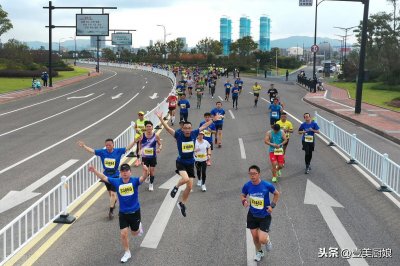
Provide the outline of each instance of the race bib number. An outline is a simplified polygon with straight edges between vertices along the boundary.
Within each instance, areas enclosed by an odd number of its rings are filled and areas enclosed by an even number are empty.
[[[198,159],[205,159],[206,158],[206,154],[204,153],[197,153],[196,156]]]
[[[192,141],[188,141],[190,142],[182,142],[182,152],[185,153],[189,153],[194,151],[194,142]]]
[[[261,210],[264,209],[264,198],[258,197],[250,197],[250,204],[253,208]]]
[[[211,132],[207,130],[204,130],[204,136],[207,137],[211,137]]]
[[[115,168],[116,162],[116,160],[114,159],[109,158],[105,158],[104,161],[104,166],[107,168]]]
[[[275,148],[274,151],[274,155],[283,155],[284,153],[283,148]]]
[[[310,135],[305,135],[305,142],[308,142],[309,143],[314,141],[314,136]]]
[[[144,151],[144,155],[151,156],[154,154],[154,149],[152,148],[145,148]]]
[[[186,109],[186,104],[181,104],[180,107],[182,109]]]
[[[134,194],[134,189],[132,183],[127,183],[129,184],[121,184],[119,187],[119,192],[121,196],[130,196]]]
[[[232,86],[227,86],[225,87],[229,89],[231,87]]]
[[[271,113],[271,115],[273,118],[277,118],[278,116],[278,112],[274,111]]]
[[[170,101],[170,106],[173,107],[177,106],[176,105],[176,101],[172,101],[171,103]]]

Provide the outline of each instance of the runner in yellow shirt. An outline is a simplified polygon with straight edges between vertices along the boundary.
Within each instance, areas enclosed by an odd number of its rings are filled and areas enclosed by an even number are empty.
[[[261,91],[262,88],[256,81],[255,84],[252,88],[255,99],[254,97],[254,107],[257,107],[258,100],[260,91]]]
[[[291,122],[287,120],[287,113],[282,111],[280,120],[275,123],[278,124],[279,124],[282,129],[283,129],[286,134],[287,142],[283,145],[284,153],[286,152],[286,149],[288,145],[290,137],[290,133],[293,133],[293,126]]]
[[[146,120],[144,118],[145,113],[143,111],[139,111],[141,112],[138,112],[138,118],[135,123],[135,129],[136,135],[135,133],[135,138],[139,138],[143,133],[145,130],[145,122]],[[136,147],[136,154],[137,160],[136,158],[135,165],[136,167],[140,165],[141,161],[140,162],[139,144],[139,142]]]

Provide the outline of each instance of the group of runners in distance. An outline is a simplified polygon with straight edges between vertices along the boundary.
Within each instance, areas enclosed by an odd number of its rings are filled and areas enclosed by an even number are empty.
[[[214,98],[218,79],[222,79],[221,69],[212,68],[201,70],[197,67],[174,69],[174,74],[181,77],[175,89],[166,99],[168,106],[168,114],[156,113],[161,125],[175,140],[177,146],[178,154],[176,161],[176,172],[180,177],[179,181],[169,192],[171,197],[175,198],[180,187],[186,185],[181,197],[176,204],[184,218],[188,214],[186,205],[193,187],[193,180],[197,177],[197,185],[203,192],[207,191],[206,185],[207,167],[212,166],[212,153],[215,147],[222,148],[224,118],[225,114],[222,101],[217,101],[215,108],[203,114],[204,118],[196,130],[189,120],[190,99],[195,93],[197,110],[201,108],[201,102],[207,86],[210,99]],[[127,262],[131,257],[129,246],[129,227],[133,236],[144,234],[141,220],[140,205],[138,197],[138,187],[144,182],[149,184],[148,191],[154,191],[155,169],[157,162],[157,155],[162,151],[163,145],[160,136],[160,132],[155,132],[153,122],[144,120],[144,112],[140,111],[135,122],[135,139],[126,147],[114,147],[113,139],[106,139],[105,148],[94,149],[86,145],[82,140],[77,144],[88,152],[100,157],[104,169],[102,173],[90,165],[89,171],[94,173],[106,185],[110,198],[108,217],[113,220],[115,205],[119,201],[119,220],[122,244],[125,252],[120,262]],[[272,83],[267,92],[271,101],[268,105],[269,121],[264,139],[268,149],[267,153],[271,163],[272,183],[261,179],[261,171],[259,166],[253,165],[248,168],[249,181],[245,183],[240,194],[242,205],[249,209],[247,217],[247,227],[251,232],[256,250],[255,260],[260,261],[264,255],[263,245],[268,252],[272,249],[272,244],[268,233],[271,222],[271,214],[277,203],[280,195],[274,185],[282,175],[282,170],[285,166],[285,156],[291,135],[294,131],[293,125],[287,118],[288,113],[284,111],[284,104],[278,96],[278,91]],[[297,132],[302,135],[302,148],[305,152],[305,174],[309,173],[311,169],[310,165],[315,144],[315,135],[320,129],[309,113],[305,113],[303,122]],[[228,79],[224,84],[225,92],[225,102],[232,100],[232,109],[238,109],[238,99],[244,88],[244,82],[238,77],[232,85]],[[136,145],[136,157],[135,166],[142,165],[142,177],[132,177],[130,164],[120,164],[121,157]],[[257,108],[262,87],[256,81],[252,88],[252,92],[254,96],[254,108]],[[177,109],[179,109],[179,126],[174,130]]]

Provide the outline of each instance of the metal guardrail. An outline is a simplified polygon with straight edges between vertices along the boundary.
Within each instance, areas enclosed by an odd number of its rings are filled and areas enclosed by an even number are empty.
[[[97,177],[92,173],[88,171],[88,166],[93,165],[98,169],[102,169],[102,165],[99,157],[93,156],[69,176],[62,176],[60,183],[44,195],[32,205],[8,224],[0,230],[0,265],[2,265],[21,249],[38,234],[59,217],[68,217],[68,207],[81,197],[98,182]],[[172,90],[174,90],[176,84],[176,80],[174,74],[165,70],[145,66],[122,64],[107,64],[110,66],[153,72],[170,78],[172,82]],[[135,137],[134,122],[131,122],[131,125],[118,136],[114,140],[116,147],[126,147]],[[167,114],[168,110],[168,105],[164,99],[163,101],[145,115],[145,119],[151,121],[155,125],[159,125],[159,120],[155,113],[157,111],[163,112],[163,114]]]
[[[315,117],[320,129],[321,134],[328,138],[329,142],[329,145],[335,145],[350,157],[349,163],[357,163],[365,169],[376,178],[380,181],[381,185],[379,191],[387,192],[392,191],[398,196],[400,196],[400,165],[389,159],[388,154],[382,154],[377,151],[356,137],[356,134],[350,134],[339,127],[335,123],[324,118],[315,111]]]

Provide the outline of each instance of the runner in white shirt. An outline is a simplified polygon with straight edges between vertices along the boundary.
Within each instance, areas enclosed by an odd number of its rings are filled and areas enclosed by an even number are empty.
[[[195,151],[194,155],[195,159],[195,164],[197,172],[198,181],[197,186],[201,187],[202,191],[205,192],[206,190],[205,182],[206,178],[207,160],[209,156],[210,152],[210,147],[211,147],[210,143],[206,140],[204,138],[205,131],[201,131],[198,136],[196,140],[195,147]]]
[[[189,98],[191,98],[192,94],[192,90],[195,84],[194,79],[193,81],[191,76],[189,76],[189,79],[187,81],[187,86],[189,94]]]

